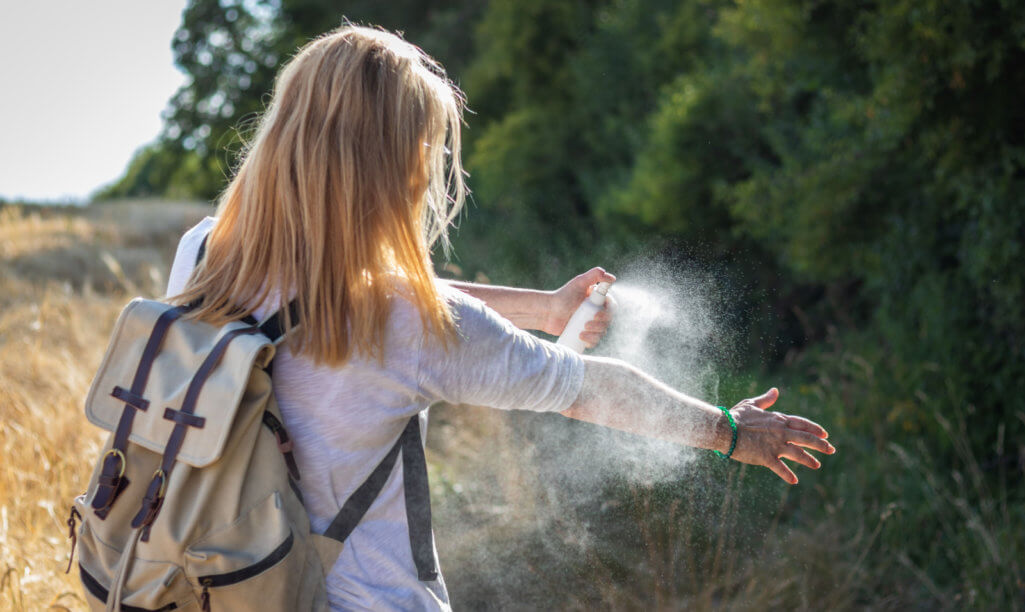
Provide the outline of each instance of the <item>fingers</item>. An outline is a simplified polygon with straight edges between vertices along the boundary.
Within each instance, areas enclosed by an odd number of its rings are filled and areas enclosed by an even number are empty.
[[[826,440],[810,433],[792,429],[790,432],[788,442],[793,445],[800,446],[813,449],[826,454],[832,454],[836,452],[834,447]]]
[[[586,329],[579,334],[579,339],[584,343],[587,348],[594,348],[605,335],[605,329],[595,330],[588,330]]]
[[[596,267],[574,278],[573,282],[586,285],[587,289],[587,294],[589,295],[594,285],[601,282],[615,282],[616,277],[610,273],[606,272],[602,267]]]
[[[788,426],[792,429],[806,432],[821,438],[828,438],[828,432],[818,424],[803,417],[788,415],[783,415],[786,417]]]
[[[611,319],[611,315],[603,311],[599,311],[592,320],[586,323],[583,330],[578,336],[587,348],[593,348],[604,336],[609,326]]]
[[[604,331],[609,325],[612,319],[612,315],[605,311],[598,311],[592,319],[586,323],[584,329],[588,331]]]
[[[764,410],[770,407],[775,403],[779,396],[779,391],[774,387],[763,394],[750,400],[756,407]]]
[[[777,458],[767,463],[766,466],[770,469],[783,480],[789,484],[793,485],[797,484],[798,479],[794,472],[779,459]]]
[[[787,458],[812,469],[818,469],[822,466],[820,462],[806,451],[789,443],[780,455],[780,458]]]
[[[798,484],[798,479],[796,475],[782,460],[783,458],[791,460],[812,469],[818,469],[822,466],[818,460],[806,451],[796,446],[793,442],[786,445],[777,458],[769,461],[764,465],[771,470],[778,476],[789,484],[794,485]],[[802,432],[802,436],[806,436],[817,440],[832,449],[833,448],[821,439]],[[835,452],[835,449],[828,451],[823,450],[823,452]]]

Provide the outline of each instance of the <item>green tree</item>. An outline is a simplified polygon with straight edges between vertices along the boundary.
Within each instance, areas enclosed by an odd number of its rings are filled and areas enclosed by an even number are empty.
[[[453,33],[468,32],[485,4],[463,0],[381,2],[362,0],[339,3],[326,0],[192,0],[186,8],[172,43],[176,64],[188,75],[188,81],[170,100],[162,136],[153,144],[140,151],[124,177],[98,195],[110,197],[126,195],[169,195],[212,199],[224,187],[243,148],[246,136],[263,110],[280,65],[308,40],[341,25],[344,20],[406,31],[406,38],[427,48],[442,61],[458,69],[470,54],[472,37]],[[156,164],[159,157],[160,170],[140,171]]]

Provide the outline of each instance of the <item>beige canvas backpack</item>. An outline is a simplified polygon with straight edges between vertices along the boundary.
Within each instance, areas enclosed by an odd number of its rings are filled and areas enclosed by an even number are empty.
[[[78,542],[80,577],[92,610],[138,612],[175,610],[232,611],[301,611],[327,609],[325,575],[338,558],[344,541],[364,517],[400,459],[412,558],[419,580],[431,581],[439,578],[433,548],[427,468],[418,416],[411,417],[393,447],[341,507],[323,534],[312,534],[298,483],[300,476],[271,386],[271,362],[283,332],[280,312],[259,323],[249,316],[219,328],[186,316],[190,308],[140,298],[132,301],[120,314],[104,358],[86,399],[86,414],[91,423],[111,432],[84,494],[75,499],[68,522],[72,548],[69,571]],[[289,315],[291,322],[300,320],[293,301]],[[205,251],[205,238],[197,256],[197,265]]]
[[[70,521],[72,538],[77,535],[81,580],[93,610],[312,610],[326,607],[322,552],[329,563],[341,551],[339,542],[312,535],[296,482],[300,478],[272,390],[268,367],[275,352],[274,338],[281,335],[277,315],[259,326],[252,320],[234,322],[219,328],[183,316],[188,308],[136,298],[121,313],[107,351],[86,399],[86,415],[93,424],[111,432],[86,493],[75,500]],[[75,519],[83,520],[76,535]]]

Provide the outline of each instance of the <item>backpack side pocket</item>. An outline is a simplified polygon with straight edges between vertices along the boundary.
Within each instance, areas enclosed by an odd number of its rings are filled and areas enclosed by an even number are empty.
[[[305,534],[288,521],[282,496],[275,491],[230,525],[214,530],[191,544],[185,551],[186,571],[189,579],[200,594],[200,602],[211,610],[309,610],[320,606],[321,602],[314,602],[314,598],[322,598],[324,589],[322,572],[307,558],[315,554]]]

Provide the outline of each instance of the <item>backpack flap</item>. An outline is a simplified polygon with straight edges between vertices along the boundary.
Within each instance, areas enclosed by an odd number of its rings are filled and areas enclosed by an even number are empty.
[[[162,453],[177,422],[186,422],[189,426],[176,459],[195,467],[204,467],[218,459],[223,451],[232,425],[245,393],[271,393],[269,381],[250,387],[250,378],[254,370],[266,367],[274,356],[274,345],[261,333],[249,333],[250,326],[237,321],[221,327],[182,317],[183,309],[159,302],[137,298],[123,310],[115,326],[111,341],[86,400],[86,414],[90,422],[114,433],[122,423],[125,410],[135,411],[128,440],[157,453]],[[195,401],[191,416],[183,414],[183,405],[190,394]]]

